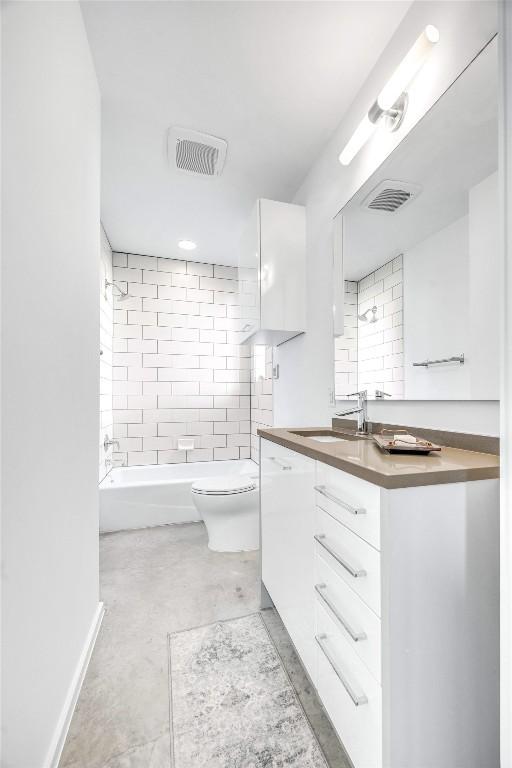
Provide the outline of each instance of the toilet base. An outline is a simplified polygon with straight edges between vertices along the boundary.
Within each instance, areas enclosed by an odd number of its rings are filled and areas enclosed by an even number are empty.
[[[210,550],[217,552],[238,552],[259,550],[260,544],[259,521],[259,493],[258,488],[250,491],[216,496],[192,492],[192,498],[197,509],[201,514],[208,533],[208,546]]]

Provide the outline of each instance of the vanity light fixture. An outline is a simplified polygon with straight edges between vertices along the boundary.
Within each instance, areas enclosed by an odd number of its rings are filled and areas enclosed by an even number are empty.
[[[178,247],[183,250],[187,250],[188,251],[196,249],[197,245],[194,241],[188,240],[180,240],[178,243]]]
[[[434,25],[427,25],[370,108],[339,156],[339,162],[343,165],[349,165],[352,160],[371,136],[379,124],[383,125],[389,131],[396,131],[400,126],[406,113],[408,102],[407,87],[414,78],[424,63],[430,51],[439,40],[439,31]]]

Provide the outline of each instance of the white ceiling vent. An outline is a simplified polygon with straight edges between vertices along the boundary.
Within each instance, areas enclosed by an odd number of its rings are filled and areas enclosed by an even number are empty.
[[[418,196],[421,191],[421,186],[407,182],[384,180],[378,184],[362,202],[360,206],[372,212],[388,214],[401,210]]]
[[[188,129],[174,126],[168,129],[167,148],[168,159],[171,170],[189,174],[213,177],[220,175],[223,169],[226,157],[227,147],[227,142],[220,138]]]

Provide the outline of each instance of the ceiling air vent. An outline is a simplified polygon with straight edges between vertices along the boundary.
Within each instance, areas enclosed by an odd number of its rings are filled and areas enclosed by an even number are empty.
[[[402,209],[416,198],[421,190],[420,186],[406,182],[386,180],[379,183],[365,199],[361,202],[362,207],[372,212],[388,214],[389,213],[394,213]]]
[[[220,175],[224,166],[227,149],[227,142],[220,138],[188,129],[172,126],[168,131],[167,147],[168,159],[171,170],[189,174],[212,177]]]

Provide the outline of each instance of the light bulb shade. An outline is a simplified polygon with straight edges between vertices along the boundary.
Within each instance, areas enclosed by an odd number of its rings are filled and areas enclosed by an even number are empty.
[[[339,162],[343,165],[349,165],[352,160],[373,133],[376,127],[375,123],[371,122],[367,114],[365,116],[348,142],[339,156]]]
[[[433,47],[439,40],[439,31],[434,25],[428,25],[423,31],[380,93],[377,99],[377,103],[380,108],[385,111],[391,109],[402,93],[406,91],[407,87],[422,66],[427,56]]]
[[[372,134],[378,124],[384,121],[388,130],[398,130],[407,109],[407,98],[406,89],[424,63],[425,59],[432,48],[439,40],[439,31],[434,25],[427,25],[379,95],[367,114],[360,123],[353,135],[339,156],[339,162],[347,167]]]

